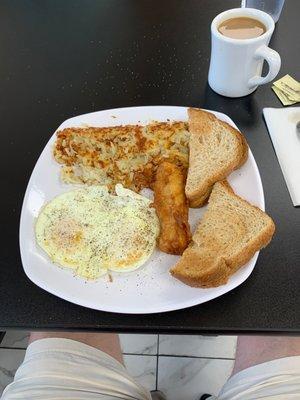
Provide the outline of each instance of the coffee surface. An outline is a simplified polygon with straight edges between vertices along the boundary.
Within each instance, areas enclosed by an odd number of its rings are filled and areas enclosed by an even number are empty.
[[[237,39],[248,39],[258,37],[262,35],[266,32],[266,28],[263,23],[253,18],[243,17],[238,17],[234,18],[228,19],[224,21],[219,25],[218,30],[221,34],[227,37]]]

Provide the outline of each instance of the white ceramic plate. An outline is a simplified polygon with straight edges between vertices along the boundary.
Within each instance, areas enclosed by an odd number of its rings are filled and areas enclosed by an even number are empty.
[[[20,226],[20,245],[23,267],[27,275],[35,284],[49,292],[71,302],[87,307],[105,311],[123,313],[155,313],[181,309],[206,302],[219,296],[233,289],[246,280],[253,270],[257,259],[258,253],[242,268],[232,276],[227,284],[217,288],[204,289],[192,288],[185,285],[171,276],[168,272],[170,268],[179,257],[166,254],[156,250],[148,262],[139,269],[133,272],[124,274],[113,273],[113,282],[109,282],[108,277],[102,277],[96,282],[85,282],[82,278],[74,277],[71,270],[62,269],[53,264],[42,250],[36,245],[34,230],[35,221],[42,206],[58,194],[73,189],[72,185],[66,185],[60,182],[60,167],[53,158],[52,149],[56,136],[53,134],[36,163],[26,191],[22,210]],[[106,110],[83,115],[66,120],[58,129],[87,124],[93,126],[109,126],[138,123],[145,124],[155,120],[159,121],[174,120],[187,120],[187,107],[157,106],[148,106]],[[264,210],[264,198],[262,185],[259,172],[253,156],[250,150],[248,160],[244,166],[230,175],[228,179],[236,193]],[[200,219],[206,207],[199,209],[190,209],[190,223],[193,230]],[[232,120],[223,113],[212,112],[219,118],[236,127]]]

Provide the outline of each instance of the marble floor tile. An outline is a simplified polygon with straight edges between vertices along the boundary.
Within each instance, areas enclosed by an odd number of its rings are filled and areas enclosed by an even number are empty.
[[[120,339],[122,351],[123,353],[134,354],[147,354],[156,355],[157,353],[158,335],[146,334],[120,334]]]
[[[13,349],[0,349],[0,397],[2,392],[7,385],[12,381],[15,373],[17,369],[23,360],[25,354],[25,350]]]
[[[235,358],[236,344],[237,336],[211,336],[189,335],[159,335],[159,355],[166,355],[191,356],[200,357],[229,358]]]
[[[149,390],[155,390],[156,386],[156,374],[157,358],[156,356],[130,355],[124,355],[124,361],[128,372],[142,385]]]
[[[29,333],[28,331],[23,331],[16,330],[12,331],[7,331],[0,345],[0,349],[1,347],[22,348],[27,348]]]
[[[205,359],[182,357],[170,357],[160,356],[158,364],[158,389],[164,392],[168,399],[177,400],[198,400],[202,394],[206,393],[210,394],[217,395],[223,385],[230,376],[233,366],[234,360]]]

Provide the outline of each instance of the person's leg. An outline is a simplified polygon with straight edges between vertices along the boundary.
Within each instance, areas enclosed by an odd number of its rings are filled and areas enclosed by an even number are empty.
[[[287,337],[265,336],[239,336],[237,342],[237,347],[234,368],[232,374],[235,374],[246,368],[269,361],[285,357],[296,356],[300,356],[300,337]]]
[[[44,332],[35,332],[30,335],[29,345],[26,351],[24,361],[17,370],[13,382],[7,386],[2,395],[1,400],[9,400],[17,398],[28,399],[62,398],[67,399],[90,400],[95,399],[100,400],[126,399],[151,400],[150,392],[135,381],[122,364],[122,355],[118,335],[112,334],[88,333]]]
[[[96,348],[102,351],[111,356],[123,364],[123,358],[118,334],[106,333],[90,333],[68,332],[31,332],[29,339],[29,344],[37,340],[51,338],[61,338],[74,340],[88,345]]]
[[[225,384],[217,397],[212,397],[213,399],[224,400],[250,400],[257,399],[266,400],[270,398],[289,400],[295,400],[300,398],[300,338],[295,337],[255,336],[239,336],[237,344],[236,359],[232,376]]]

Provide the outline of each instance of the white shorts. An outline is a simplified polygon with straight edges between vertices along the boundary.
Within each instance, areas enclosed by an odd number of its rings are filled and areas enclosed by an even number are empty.
[[[23,362],[17,371],[14,380],[4,391],[1,400],[8,400],[18,399],[27,400],[62,400],[66,399],[79,400],[97,399],[102,400],[132,399],[143,400],[150,400],[151,396],[149,392],[135,381],[127,372],[123,365],[103,352],[87,345],[72,340],[51,338],[36,341],[29,345]],[[300,399],[300,357],[287,357],[258,365],[247,369],[233,376],[224,386],[218,396],[211,399],[220,400],[281,400]]]

